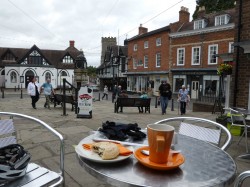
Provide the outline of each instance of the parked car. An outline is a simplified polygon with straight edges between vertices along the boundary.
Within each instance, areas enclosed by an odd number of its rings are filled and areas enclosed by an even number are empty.
[[[98,92],[100,90],[98,85],[90,85],[89,88],[91,88],[94,92]]]

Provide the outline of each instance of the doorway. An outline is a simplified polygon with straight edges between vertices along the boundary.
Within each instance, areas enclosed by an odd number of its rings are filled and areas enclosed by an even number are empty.
[[[191,98],[193,99],[197,99],[198,98],[199,90],[199,81],[192,81],[191,94]]]
[[[33,79],[34,76],[34,72],[30,70],[28,70],[25,74],[25,87],[26,89],[32,77]]]

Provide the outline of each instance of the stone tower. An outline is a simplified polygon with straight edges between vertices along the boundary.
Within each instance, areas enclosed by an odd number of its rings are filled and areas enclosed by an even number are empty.
[[[101,65],[104,61],[105,53],[108,46],[118,45],[117,44],[116,37],[102,37],[101,43],[102,43],[101,59],[101,63],[100,63]]]

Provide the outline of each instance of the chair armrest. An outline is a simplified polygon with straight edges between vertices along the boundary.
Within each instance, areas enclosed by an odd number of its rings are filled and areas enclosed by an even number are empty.
[[[0,115],[9,115],[14,117],[15,116],[24,118],[29,119],[36,122],[44,127],[53,134],[60,140],[60,170],[59,174],[64,178],[64,139],[62,135],[54,129],[47,124],[41,120],[30,116],[18,113],[4,112],[0,112]]]
[[[246,172],[242,172],[236,179],[234,185],[234,187],[241,187],[241,186],[246,178],[250,177],[250,171],[244,171]]]

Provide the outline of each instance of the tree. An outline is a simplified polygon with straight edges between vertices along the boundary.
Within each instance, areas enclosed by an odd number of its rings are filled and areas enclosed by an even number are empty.
[[[96,77],[96,74],[97,68],[92,66],[88,66],[87,68],[87,72],[88,76],[95,77]]]
[[[196,0],[196,7],[195,11],[193,15],[193,19],[196,19],[198,15],[199,7],[200,7],[204,6],[206,14],[219,11],[230,9],[235,7],[235,3],[234,5],[235,0]]]

